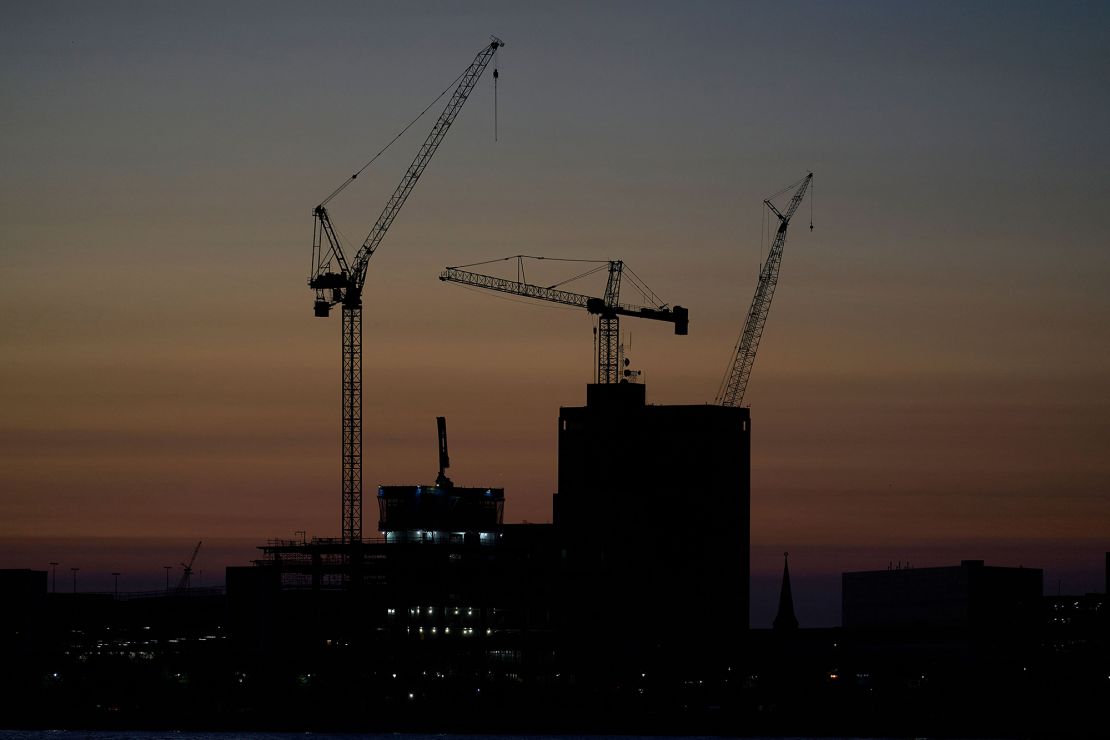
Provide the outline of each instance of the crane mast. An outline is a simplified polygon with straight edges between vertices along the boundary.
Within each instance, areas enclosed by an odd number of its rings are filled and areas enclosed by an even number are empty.
[[[812,171],[792,187],[796,188],[785,212],[780,211],[768,198],[763,204],[778,218],[779,223],[773,243],[761,271],[742,334],[738,340],[731,363],[718,391],[715,403],[728,407],[738,406],[742,403],[755,359],[759,344],[769,313],[771,302],[777,285],[787,229],[791,219],[800,204],[813,177]]]
[[[623,261],[611,261],[604,299],[604,305],[598,316],[597,373],[596,382],[600,384],[619,383],[619,315],[613,308],[617,305],[623,271]]]
[[[540,300],[584,308],[590,313],[598,316],[597,384],[619,383],[619,317],[623,315],[669,322],[675,324],[675,335],[688,334],[688,310],[681,306],[671,307],[661,302],[654,306],[640,306],[619,303],[619,295],[624,266],[623,260],[607,261],[608,275],[604,297],[593,297],[552,287],[545,287],[518,280],[513,280],[473,272],[457,267],[448,267],[439,275],[440,280]],[[519,255],[508,259],[522,260],[524,256]]]
[[[491,36],[491,42],[482,48],[460,77],[455,90],[394,191],[352,261],[348,261],[326,208],[326,204],[357,177],[357,172],[314,209],[314,228],[311,272],[308,284],[315,291],[314,312],[317,317],[326,317],[334,305],[341,304],[342,384],[342,540],[346,543],[362,542],[362,295],[369,260],[378,247],[486,68],[503,42]]]

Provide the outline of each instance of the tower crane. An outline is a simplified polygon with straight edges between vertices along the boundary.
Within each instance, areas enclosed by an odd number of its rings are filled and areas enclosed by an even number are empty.
[[[457,86],[369,233],[352,259],[348,260],[326,209],[326,204],[355,179],[361,171],[355,173],[314,209],[314,232],[312,250],[312,267],[307,285],[315,291],[314,314],[319,317],[328,317],[331,308],[338,304],[342,310],[342,542],[355,543],[362,541],[362,327],[361,320],[362,298],[368,263],[453,123],[480,77],[503,42],[492,36],[490,43],[483,47],[459,78]]]
[[[182,576],[177,586],[177,591],[185,591],[190,587],[193,568],[198,553],[201,547],[202,541],[198,541],[187,564],[182,562],[183,571]]]
[[[461,268],[475,266],[448,267],[440,274],[440,280],[520,296],[583,308],[598,317],[597,373],[596,382],[602,384],[618,383],[619,379],[619,316],[632,316],[669,322],[675,325],[675,335],[686,335],[688,331],[688,310],[681,306],[670,307],[632,275],[644,294],[655,305],[647,306],[623,304],[619,302],[619,294],[625,267],[622,260],[602,261],[601,266],[570,279],[584,277],[607,267],[608,275],[604,297],[592,297],[559,289],[558,285],[569,281],[546,287],[531,284],[524,281],[523,259],[546,259],[542,257],[529,258],[521,254],[489,262],[517,260],[519,279],[515,281],[469,271]]]
[[[737,342],[732,360],[716,396],[716,403],[728,407],[739,406],[743,400],[778,279],[787,229],[791,219],[800,204],[813,177],[812,172],[775,195],[780,195],[793,189],[794,193],[784,213],[770,201],[774,196],[764,200],[764,204],[779,220],[778,228],[766,261],[762,267],[755,292],[742,333]]]

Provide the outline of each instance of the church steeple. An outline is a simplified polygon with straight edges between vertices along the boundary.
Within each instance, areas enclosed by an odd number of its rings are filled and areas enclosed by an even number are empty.
[[[799,627],[794,611],[788,564],[788,553],[784,553],[784,568],[777,615],[774,620],[773,625],[774,629],[780,631],[795,630]]]

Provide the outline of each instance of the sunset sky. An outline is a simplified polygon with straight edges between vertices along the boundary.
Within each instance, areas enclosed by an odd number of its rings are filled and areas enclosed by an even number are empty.
[[[204,582],[221,583],[225,564],[245,564],[265,538],[340,534],[340,318],[315,319],[307,280],[313,207],[450,84],[494,33],[507,43],[498,58],[498,140],[494,141],[493,74],[482,79],[370,265],[364,300],[364,485],[369,505],[379,484],[433,482],[437,470],[435,416],[447,416],[454,481],[506,488],[506,521],[550,522],[559,406],[583,405],[592,370],[592,319],[584,312],[479,293],[436,280],[441,268],[517,254],[623,260],[661,296],[690,309],[690,336],[676,337],[666,323],[623,321],[629,359],[644,373],[649,403],[711,403],[750,304],[761,256],[762,198],[814,170],[813,231],[806,201],[791,227],[778,289],[745,401],[752,411],[752,626],[771,623],[783,550],[789,550],[801,625],[838,624],[839,572],[909,561],[918,566],[955,564],[964,557],[1044,569],[1048,593],[1102,590],[1103,554],[1110,546],[1110,5],[1103,3],[747,3],[743,2],[503,3],[6,2],[0,40],[0,567],[58,568],[81,567],[81,588],[110,588],[113,569],[123,589],[152,588],[203,539]],[[329,206],[337,227],[360,243],[435,119],[428,115]],[[366,531],[374,531],[377,507],[366,506]],[[601,295],[602,281],[577,288]]]

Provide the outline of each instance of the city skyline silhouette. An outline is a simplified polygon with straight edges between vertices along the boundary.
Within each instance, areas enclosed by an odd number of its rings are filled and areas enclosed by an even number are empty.
[[[794,229],[752,381],[751,624],[768,627],[776,611],[783,550],[790,550],[794,603],[802,627],[838,625],[840,572],[881,569],[894,560],[941,567],[969,558],[1044,569],[1047,594],[1100,591],[1110,516],[1106,412],[1110,374],[1106,183],[1110,106],[1104,93],[1107,9],[1097,6],[926,7],[906,3],[784,6],[643,3],[532,9],[493,3],[470,8],[337,4],[308,19],[296,4],[139,8],[110,3],[90,7],[19,5],[1,31],[9,134],[1,141],[4,239],[0,383],[0,565],[62,571],[61,591],[76,566],[79,590],[124,591],[157,589],[198,540],[206,542],[192,580],[218,586],[225,566],[247,564],[266,537],[339,536],[337,322],[317,322],[305,286],[311,207],[427,104],[492,32],[507,41],[499,56],[498,141],[494,142],[492,80],[483,80],[368,272],[364,337],[364,493],[434,473],[428,420],[450,418],[459,479],[506,489],[506,522],[551,522],[559,408],[580,405],[593,371],[590,317],[513,304],[437,282],[442,267],[519,253],[629,261],[654,289],[692,311],[691,335],[675,340],[665,326],[625,326],[623,340],[653,404],[710,404],[742,324],[764,253],[762,199],[812,169],[815,230]],[[335,203],[336,225],[359,240],[424,135],[415,129]]]

